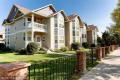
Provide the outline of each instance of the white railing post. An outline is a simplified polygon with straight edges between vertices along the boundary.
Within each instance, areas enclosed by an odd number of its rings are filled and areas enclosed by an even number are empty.
[[[32,28],[31,37],[31,41],[34,42],[34,14],[32,14]]]

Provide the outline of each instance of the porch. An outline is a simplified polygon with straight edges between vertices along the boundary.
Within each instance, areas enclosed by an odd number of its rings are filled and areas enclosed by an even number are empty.
[[[47,18],[43,16],[37,15],[39,14],[30,14],[26,16],[25,21],[25,25],[27,30],[32,30],[42,32],[47,32]]]
[[[25,39],[26,43],[26,47],[28,43],[33,42],[37,43],[40,47],[45,47],[46,46],[45,37],[46,39],[46,34],[42,32],[36,32],[38,31],[31,32],[33,31],[28,31],[25,33],[25,37],[26,41]]]

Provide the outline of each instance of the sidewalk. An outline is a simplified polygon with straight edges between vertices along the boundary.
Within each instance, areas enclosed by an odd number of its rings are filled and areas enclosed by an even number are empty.
[[[94,68],[79,79],[80,80],[120,80],[120,49],[119,49],[117,50],[116,50],[113,52],[107,57],[103,60],[101,60],[103,61],[99,64]]]

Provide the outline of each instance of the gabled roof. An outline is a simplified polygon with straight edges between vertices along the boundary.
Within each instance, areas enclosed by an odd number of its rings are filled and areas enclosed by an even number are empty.
[[[50,5],[47,5],[43,7],[33,10],[32,12],[36,12],[45,8],[50,7],[55,13],[56,11],[52,4],[48,4]]]
[[[98,32],[99,31],[97,27],[97,26],[92,25],[88,25],[87,28],[87,30],[95,30],[95,28]]]
[[[68,16],[68,18],[70,21],[74,19],[77,15],[75,14],[71,14],[73,15]]]
[[[21,13],[25,15],[26,14],[30,12],[30,10],[19,5],[15,4],[12,6],[12,8],[8,16],[9,17],[12,13],[15,7],[16,8],[21,12]]]
[[[49,17],[53,16],[59,13],[62,13],[65,18],[66,22],[67,21],[69,20],[65,12],[63,11],[65,10],[61,10],[57,12],[50,15]]]
[[[69,21],[71,21],[75,19],[77,16],[78,18],[79,19],[81,28],[85,25],[84,24],[81,19],[79,15],[75,14],[71,14],[73,15],[68,16]]]
[[[54,13],[56,13],[56,11],[52,4],[46,6],[33,10],[32,12],[43,16],[47,17]]]
[[[26,8],[16,4],[13,5],[18,8],[23,14],[26,14],[30,12],[30,10]]]

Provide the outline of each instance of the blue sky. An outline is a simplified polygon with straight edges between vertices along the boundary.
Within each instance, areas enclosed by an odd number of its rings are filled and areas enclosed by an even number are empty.
[[[117,2],[117,0],[0,0],[0,32],[2,29],[2,25],[1,25],[3,20],[7,17],[10,10],[13,4],[18,4],[24,7],[28,8],[32,10],[49,4],[53,4],[56,9],[57,10],[61,10],[61,9],[65,11],[67,14],[68,15],[75,13],[79,14],[82,20],[88,24],[93,24],[98,26],[100,32],[102,32],[106,30],[106,26],[108,26],[112,23],[111,19],[111,15],[110,15],[112,11],[116,6]]]

